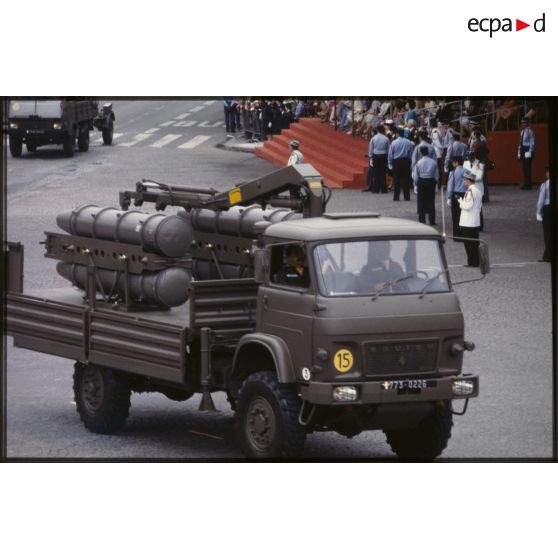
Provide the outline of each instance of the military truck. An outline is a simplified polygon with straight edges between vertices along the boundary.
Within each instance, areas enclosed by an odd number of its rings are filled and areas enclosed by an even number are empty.
[[[220,193],[212,189],[183,187],[142,179],[133,190],[120,192],[120,208],[105,208],[89,205],[59,215],[57,223],[64,232],[46,232],[46,257],[58,260],[57,271],[73,283],[74,287],[23,292],[23,245],[9,242],[5,252],[7,268],[7,328],[16,346],[75,360],[74,391],[77,410],[87,430],[104,434],[122,429],[129,414],[131,392],[160,392],[180,402],[200,393],[200,411],[215,412],[212,393],[223,390],[236,414],[238,436],[245,455],[252,458],[295,458],[302,454],[305,438],[310,432],[331,430],[350,438],[367,429],[383,429],[394,452],[402,458],[431,459],[441,455],[450,437],[454,414],[464,414],[469,399],[478,396],[479,376],[462,371],[464,352],[473,350],[473,343],[465,340],[463,315],[447,269],[443,238],[433,227],[370,213],[327,213],[326,208],[330,193],[312,165],[294,165]],[[154,202],[156,214],[129,208],[133,200],[135,207]],[[489,272],[487,253],[481,250],[482,274]],[[161,213],[168,206],[179,206],[176,214]]]
[[[21,157],[24,143],[28,152],[33,153],[38,147],[53,144],[63,146],[64,155],[68,157],[74,157],[76,142],[79,150],[84,152],[89,150],[90,132],[95,128],[102,132],[103,144],[112,145],[115,116],[112,107],[112,103],[105,103],[100,110],[97,101],[89,100],[10,100],[8,112],[8,121],[9,147],[12,157]]]

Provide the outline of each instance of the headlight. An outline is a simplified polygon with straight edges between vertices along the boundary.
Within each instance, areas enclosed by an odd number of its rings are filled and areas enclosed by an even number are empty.
[[[18,129],[19,125],[17,122],[10,122],[9,127],[12,129]]]
[[[454,395],[459,396],[463,396],[472,395],[474,391],[475,385],[473,381],[469,380],[454,380],[452,386],[452,391]]]
[[[356,401],[358,393],[356,386],[336,386],[333,390],[333,397],[334,401],[344,402],[351,401]]]
[[[53,124],[53,129],[59,130],[62,129],[62,123],[56,122],[54,123]]]

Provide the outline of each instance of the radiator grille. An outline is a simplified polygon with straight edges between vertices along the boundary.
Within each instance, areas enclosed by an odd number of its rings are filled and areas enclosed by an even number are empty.
[[[365,374],[369,376],[422,373],[434,370],[436,366],[438,347],[438,341],[421,341],[419,342],[405,342],[371,343],[365,345]]]

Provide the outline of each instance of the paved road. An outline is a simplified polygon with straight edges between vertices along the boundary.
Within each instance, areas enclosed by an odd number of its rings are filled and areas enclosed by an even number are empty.
[[[466,369],[481,375],[481,397],[472,401],[465,417],[456,417],[454,431],[444,457],[551,457],[551,372],[551,294],[549,265],[536,262],[542,251],[542,232],[534,217],[535,192],[520,192],[516,187],[493,188],[485,212],[493,271],[484,281],[456,286],[465,316],[468,339],[475,341],[478,349],[465,357]],[[98,135],[92,137],[91,150],[66,160],[60,148],[46,147],[17,159],[8,158],[8,237],[25,242],[25,289],[67,285],[55,272],[55,262],[43,259],[42,231],[55,230],[55,215],[86,202],[117,206],[119,189],[132,189],[137,180],[146,177],[174,183],[212,186],[223,189],[272,170],[274,166],[251,155],[215,148],[225,137],[220,101],[115,101],[116,121],[114,146],[102,146]],[[158,394],[133,394],[131,418],[120,436],[98,436],[85,431],[76,414],[71,385],[72,361],[13,348],[9,339],[7,360],[8,410],[8,456],[17,457],[242,458],[235,441],[233,415],[223,397],[215,397],[220,413],[206,416],[197,412],[198,397],[185,403],[173,402]],[[331,432],[309,435],[305,453],[306,458],[394,458],[381,433],[371,431],[349,440]],[[329,209],[342,211],[376,210],[386,215],[416,218],[414,202],[392,202],[389,195],[372,195],[354,191],[335,191]],[[470,278],[473,272],[463,268],[464,252],[462,245],[448,241],[447,252],[454,280]]]

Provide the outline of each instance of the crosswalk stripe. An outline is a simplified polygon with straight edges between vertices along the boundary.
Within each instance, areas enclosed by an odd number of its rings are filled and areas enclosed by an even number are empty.
[[[214,104],[216,101],[214,100],[208,100],[210,101],[206,101],[203,103],[206,107],[207,106]]]
[[[208,140],[212,136],[201,135],[197,136],[196,136],[187,142],[177,147],[177,149],[192,149],[198,146]]]
[[[145,131],[144,133],[147,134],[151,134],[156,132],[160,130],[160,128],[152,128],[150,129]]]
[[[192,113],[200,111],[204,109],[205,108],[202,104],[201,106],[194,107],[190,112],[192,112]]]
[[[153,136],[150,134],[141,133],[136,135],[135,135],[134,139],[128,142],[121,143],[118,145],[125,147],[129,147],[133,146],[142,141],[151,137]]]
[[[191,127],[197,124],[197,121],[181,121],[173,125],[175,127]]]
[[[90,139],[90,144],[99,145],[103,143],[102,136],[95,135],[95,136]],[[114,132],[113,135],[113,140],[114,140],[124,135],[122,134],[124,133],[118,133]]]
[[[175,120],[182,120],[190,116],[190,112],[187,112],[175,117]]]
[[[210,124],[209,121],[204,121],[198,125],[198,127],[207,128],[212,127],[216,127],[221,125],[221,121],[215,122],[217,123]]]
[[[159,148],[164,146],[176,140],[181,137],[181,134],[168,134],[155,142],[150,146],[153,147],[157,147]]]
[[[171,125],[174,124],[174,120],[170,120],[172,121],[168,121],[163,123],[158,126],[162,127],[166,127]]]

